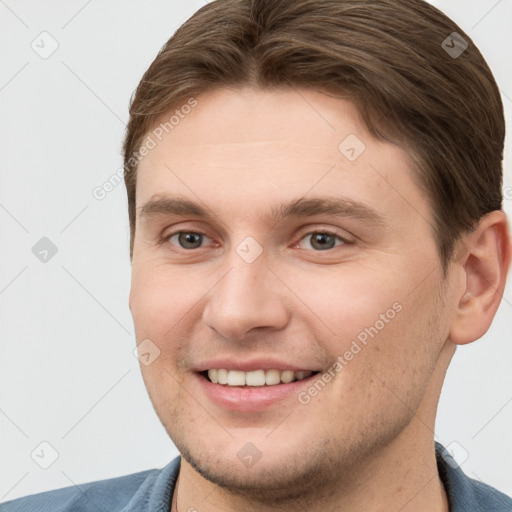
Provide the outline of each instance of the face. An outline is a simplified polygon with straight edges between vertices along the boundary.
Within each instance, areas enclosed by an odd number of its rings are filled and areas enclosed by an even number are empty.
[[[372,458],[393,440],[426,434],[437,397],[430,382],[450,327],[449,275],[444,279],[432,231],[432,216],[426,198],[415,181],[412,161],[404,149],[376,140],[365,129],[352,103],[309,90],[280,90],[266,91],[217,89],[196,97],[197,105],[157,143],[139,165],[136,196],[137,211],[130,304],[138,342],[151,354],[140,368],[158,417],[187,462],[206,478],[233,491],[244,492],[278,489],[293,494],[294,489],[323,484],[342,470],[356,476],[357,463]],[[425,412],[423,421],[410,421]]]

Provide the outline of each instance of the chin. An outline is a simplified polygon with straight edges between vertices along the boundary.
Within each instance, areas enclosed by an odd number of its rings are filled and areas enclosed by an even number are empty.
[[[299,500],[319,486],[321,481],[326,482],[326,472],[325,461],[319,460],[317,464],[308,463],[302,454],[287,455],[283,454],[276,455],[271,459],[263,460],[263,457],[250,468],[244,466],[239,460],[228,455],[223,458],[216,455],[204,456],[196,453],[191,454],[189,450],[178,447],[183,458],[205,479],[235,495],[268,505],[275,505],[280,502],[284,503],[295,499]]]

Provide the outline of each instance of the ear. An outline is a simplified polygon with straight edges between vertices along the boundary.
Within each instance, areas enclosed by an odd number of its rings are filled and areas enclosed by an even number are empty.
[[[492,211],[481,219],[474,231],[466,236],[463,255],[456,264],[461,266],[463,276],[465,283],[462,294],[458,297],[459,301],[450,330],[450,339],[456,344],[463,345],[471,342],[483,336],[488,330],[502,299],[511,258],[511,244],[506,215],[501,211]]]

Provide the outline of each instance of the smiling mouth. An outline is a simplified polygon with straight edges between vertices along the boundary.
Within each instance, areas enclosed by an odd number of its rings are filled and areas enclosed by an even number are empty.
[[[219,384],[228,387],[267,387],[299,381],[321,372],[315,371],[304,370],[298,371],[272,369],[266,370],[257,370],[246,372],[237,370],[219,369],[212,369],[199,372],[203,377],[213,384]]]

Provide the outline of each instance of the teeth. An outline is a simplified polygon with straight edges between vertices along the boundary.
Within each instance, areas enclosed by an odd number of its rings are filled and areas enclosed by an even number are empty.
[[[289,383],[293,381],[294,379],[294,372],[292,371],[286,370],[281,373],[281,381],[284,383]]]
[[[228,371],[225,369],[220,369],[218,370],[217,371],[217,375],[218,383],[221,384],[227,384],[228,380]]]
[[[231,386],[253,386],[276,385],[282,383],[289,383],[296,380],[301,380],[310,376],[314,372],[310,371],[296,371],[287,370],[281,371],[276,369],[264,370],[258,370],[246,372],[236,370],[218,369],[210,369],[208,372],[208,377],[212,383],[216,383]]]
[[[246,383],[246,377],[245,372],[241,371],[229,371],[228,373],[228,377],[227,384],[230,386],[244,386]]]
[[[261,386],[265,384],[265,371],[263,370],[255,370],[257,371],[246,372],[245,375],[245,384],[249,386]]]
[[[281,372],[278,370],[267,370],[265,373],[265,384],[270,385],[275,385],[280,383],[280,378]]]

